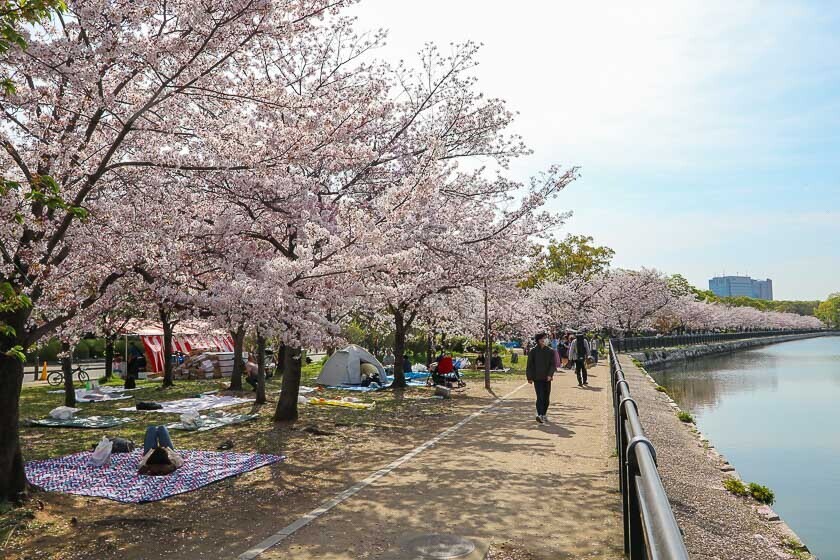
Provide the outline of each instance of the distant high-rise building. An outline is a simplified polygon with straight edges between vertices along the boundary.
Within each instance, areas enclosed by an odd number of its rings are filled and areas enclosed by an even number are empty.
[[[709,280],[709,289],[716,295],[720,297],[733,297],[744,296],[758,299],[769,300],[773,300],[772,283],[772,279],[760,280],[756,280],[746,276],[723,276],[719,277],[715,277]]]

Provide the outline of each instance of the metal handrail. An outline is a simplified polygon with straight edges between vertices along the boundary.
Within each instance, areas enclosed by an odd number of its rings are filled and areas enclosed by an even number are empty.
[[[625,552],[630,560],[689,560],[688,553],[657,469],[655,448],[646,436],[638,414],[638,406],[632,398],[612,340],[609,340],[609,350],[611,389],[615,420],[616,445],[619,457],[619,485],[622,496]]]
[[[656,348],[664,348],[688,345],[778,336],[802,334],[829,334],[833,332],[823,329],[788,329],[784,330],[773,330],[751,331],[720,333],[688,333],[676,335],[668,335],[618,338],[612,339],[616,348],[620,352],[628,352]]]

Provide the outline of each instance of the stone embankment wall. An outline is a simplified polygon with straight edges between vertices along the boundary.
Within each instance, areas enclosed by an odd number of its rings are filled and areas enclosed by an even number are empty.
[[[621,355],[620,361],[632,395],[637,404],[641,421],[647,435],[656,449],[659,473],[678,523],[684,534],[684,540],[691,558],[699,560],[737,560],[752,559],[761,560],[806,559],[811,557],[802,541],[779,517],[770,507],[764,506],[749,497],[739,497],[728,492],[722,484],[726,478],[739,476],[735,469],[696,428],[694,424],[681,422],[678,418],[679,407],[667,394],[656,390],[657,385],[644,369],[637,367],[627,355]]]
[[[673,348],[653,349],[631,353],[630,356],[641,363],[644,368],[659,368],[678,362],[700,358],[707,356],[724,354],[766,345],[801,339],[818,337],[827,335],[820,333],[811,333],[809,334],[802,334],[738,340]]]

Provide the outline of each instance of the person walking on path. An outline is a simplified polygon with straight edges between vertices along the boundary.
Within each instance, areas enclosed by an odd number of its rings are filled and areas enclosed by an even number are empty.
[[[575,366],[575,371],[578,382],[578,386],[588,386],[586,364],[586,359],[590,354],[591,351],[589,343],[582,333],[578,333],[575,338],[571,343],[569,349],[569,353],[570,361],[574,362]]]
[[[537,345],[529,352],[526,370],[526,376],[529,384],[534,384],[536,396],[536,420],[540,423],[547,423],[547,413],[551,388],[551,384],[556,367],[555,356],[555,351],[547,345],[548,340],[546,332],[535,335]]]

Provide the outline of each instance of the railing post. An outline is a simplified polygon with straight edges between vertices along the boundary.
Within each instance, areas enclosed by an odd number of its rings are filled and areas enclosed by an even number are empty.
[[[631,492],[631,488],[629,478],[629,472],[627,460],[626,441],[623,414],[619,407],[619,442],[618,455],[620,471],[622,503],[622,515],[623,525],[624,547],[625,553],[629,553],[631,545]]]
[[[637,471],[633,464],[628,463],[626,467],[627,481],[627,494],[629,495],[628,518],[627,528],[629,539],[625,546],[625,553],[628,554],[630,560],[645,560],[645,543],[643,533],[640,506],[639,506],[637,482]]]

